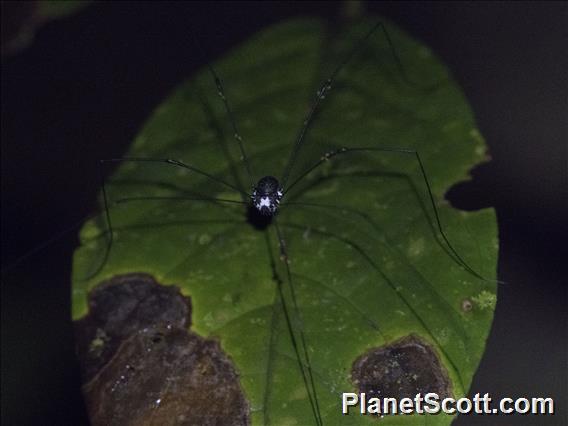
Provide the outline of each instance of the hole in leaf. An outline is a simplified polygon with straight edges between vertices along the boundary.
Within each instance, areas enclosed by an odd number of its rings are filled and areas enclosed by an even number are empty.
[[[451,204],[455,208],[466,211],[476,211],[496,205],[494,196],[495,192],[495,175],[493,162],[478,164],[470,172],[472,179],[470,180],[458,182],[449,189],[445,195],[445,197]]]

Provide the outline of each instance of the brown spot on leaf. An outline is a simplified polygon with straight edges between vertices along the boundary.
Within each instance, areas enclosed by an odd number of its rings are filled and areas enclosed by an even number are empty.
[[[190,300],[182,295],[179,289],[174,286],[161,286],[151,275],[141,274],[129,274],[115,277],[102,283],[92,290],[89,295],[89,311],[88,315],[75,323],[76,331],[76,338],[83,376],[85,382],[89,381],[112,357],[123,340],[134,333],[157,324],[182,328],[188,328],[190,324],[191,312]]]
[[[365,392],[367,397],[387,397],[400,398],[407,397],[412,398],[418,393],[436,392],[441,398],[451,395],[451,387],[447,373],[432,347],[417,336],[411,335],[387,345],[372,349],[355,360],[352,369],[352,380],[360,392]]]
[[[241,388],[238,376],[232,363],[216,341],[203,338],[187,330],[191,316],[190,300],[184,297],[176,287],[159,285],[150,275],[130,274],[113,278],[94,289],[89,296],[89,315],[76,323],[80,359],[84,376],[83,390],[92,424],[117,425],[245,425],[250,423],[250,408]]]

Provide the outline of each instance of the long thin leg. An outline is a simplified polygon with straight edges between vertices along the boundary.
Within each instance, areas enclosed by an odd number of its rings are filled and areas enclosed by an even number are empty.
[[[310,401],[317,425],[323,425],[313,374],[312,368],[306,341],[303,329],[303,323],[300,310],[298,305],[288,258],[286,243],[284,239],[275,216],[274,221],[278,239],[281,258],[285,266],[287,279],[292,300],[294,312],[296,319],[296,324],[299,331],[300,342],[302,347],[303,357],[305,358],[306,370],[305,372],[295,335],[293,326],[287,309],[285,305],[285,300],[281,285],[279,283],[279,290],[285,313],[286,320],[288,325],[293,344]]]
[[[86,281],[97,275],[102,269],[108,260],[114,239],[114,230],[111,219],[110,210],[110,206],[115,205],[124,204],[129,202],[144,201],[166,200],[169,201],[195,201],[208,202],[217,204],[221,204],[225,203],[234,204],[246,205],[247,203],[241,201],[210,197],[187,197],[165,196],[149,196],[147,197],[142,196],[138,197],[127,197],[111,201],[105,200],[105,215],[108,226],[108,230],[104,233],[108,236],[107,245],[103,259],[95,271],[82,279]],[[84,223],[87,219],[85,219],[80,223]],[[92,215],[89,218],[96,216]]]
[[[36,246],[26,253],[19,257],[13,262],[8,265],[1,271],[2,275],[7,274],[19,265],[24,261],[39,252],[61,239],[72,231],[75,230],[81,226],[86,222],[100,214],[98,213],[93,213],[69,226],[64,229],[40,244]]]
[[[234,159],[229,150],[228,144],[225,135],[223,131],[222,126],[215,115],[213,110],[207,99],[203,94],[199,88],[197,88],[197,93],[209,126],[216,133],[217,137],[215,138],[223,154],[227,161],[229,172],[233,176],[235,184],[243,191],[245,191],[245,187],[242,182],[239,174],[237,170],[237,164]],[[250,179],[250,175],[246,178]]]
[[[383,233],[378,226],[369,215],[362,211],[341,205],[322,204],[310,202],[301,202],[289,201],[280,205],[281,210],[282,209],[288,206],[309,207],[314,207],[322,209],[338,210],[344,212],[357,216],[362,220],[369,224],[375,231],[382,235]],[[449,257],[461,267],[463,267],[446,245],[439,239],[437,229],[428,219],[430,227],[437,242],[443,250],[447,253]],[[415,188],[413,188],[414,192],[420,203],[423,210],[429,219],[428,213],[425,209],[425,207]],[[327,176],[325,179],[351,176],[355,176],[352,174],[347,175]],[[400,176],[402,177],[409,178],[405,174]],[[412,181],[409,180],[409,184],[413,185]],[[496,282],[501,283],[501,281],[497,281]]]
[[[108,163],[125,162],[143,162],[162,163],[187,169],[210,179],[236,191],[242,193],[240,189],[195,167],[176,160],[170,159],[138,158],[128,157],[130,158],[119,158],[99,160],[99,172],[101,183],[105,213],[106,223],[107,221],[108,235],[107,244],[102,262],[99,265],[94,272],[90,273],[84,280],[88,280],[97,275],[107,262],[114,239],[114,235],[111,217],[109,207],[109,201],[103,171],[104,165]],[[174,199],[176,197],[170,197],[170,199]],[[139,200],[144,197],[138,197]],[[244,194],[248,197],[248,194]]]
[[[278,288],[280,304],[282,305],[282,309],[286,316],[288,311],[283,297],[282,286],[282,280],[277,271],[275,256],[274,256],[269,232],[265,229],[264,234],[270,267],[272,272],[272,279]],[[264,424],[270,424],[270,420],[268,417],[268,412],[267,408],[271,390],[269,372],[271,370],[273,358],[272,348],[274,347],[275,337],[275,332],[270,332],[269,355],[266,369],[267,371],[265,386],[266,390],[263,397],[263,404]],[[271,323],[271,330],[276,329],[278,319],[276,303],[273,304]],[[289,334],[291,337],[293,334],[289,321],[286,322]],[[292,337],[293,346],[297,355],[297,359],[301,362],[295,345],[294,343],[296,338]],[[307,390],[307,381],[304,376],[304,385]],[[301,371],[303,371],[301,364],[300,366]],[[312,412],[314,407],[312,403]]]
[[[338,74],[363,47],[368,40],[378,29],[382,30],[400,74],[407,83],[412,84],[407,76],[399,56],[390,37],[386,28],[382,22],[377,22],[365,35],[338,65],[320,87],[310,109],[303,122],[283,173],[281,181],[282,186],[285,187],[289,178],[299,151],[305,142],[305,136],[318,108],[331,89]]]
[[[7,274],[22,262],[51,245],[86,223],[86,222],[101,214],[99,212],[95,212],[67,227],[50,238],[21,256],[9,265],[2,269],[1,274]],[[131,197],[114,200],[106,206],[110,209],[111,206],[121,204],[132,201],[154,200],[203,201],[218,203],[230,203],[246,205],[247,203],[241,201],[218,198],[196,197]],[[88,279],[97,273],[91,274],[86,279]],[[110,212],[107,220],[108,221],[110,217]]]
[[[234,133],[233,135],[238,144],[243,162],[247,171],[247,175],[248,175],[251,186],[252,187],[254,183],[250,166],[247,155],[244,148],[243,140],[237,128],[235,119],[227,98],[225,94],[224,88],[220,79],[212,66],[208,64],[208,68],[213,75],[218,92],[218,93],[224,104]]]
[[[463,268],[476,277],[484,281],[495,282],[495,280],[489,280],[482,276],[471,267],[459,254],[450,242],[443,229],[430,184],[421,158],[417,150],[408,148],[394,147],[361,147],[349,148],[343,147],[338,149],[325,153],[315,164],[308,168],[294,181],[284,190],[284,194],[288,193],[293,187],[314,170],[327,161],[334,157],[350,153],[361,152],[382,152],[399,153],[413,156],[417,162],[428,193],[430,203],[432,207],[434,214],[436,226],[448,248],[458,264]]]
[[[397,288],[395,284],[379,267],[370,255],[358,244],[350,239],[329,231],[315,229],[311,231],[317,235],[319,235],[336,240],[348,246],[361,256],[385,281],[390,288],[394,291],[416,319],[428,333],[432,339],[436,342],[446,358],[447,358],[457,374],[461,387],[464,389],[463,380],[457,366],[432,331],[424,321],[424,320],[413,307],[412,305]],[[305,225],[285,222],[282,226],[289,228],[298,230],[304,233]]]
[[[223,103],[233,131],[233,136],[239,147],[241,158],[245,166],[250,183],[252,188],[254,183],[252,178],[252,174],[249,162],[244,148],[243,139],[239,133],[232,109],[229,102],[221,79],[212,65],[206,60],[205,60],[207,68],[217,88],[217,92]],[[196,38],[193,36],[193,41],[199,52],[203,52]]]
[[[163,163],[187,169],[201,175],[206,177],[242,194],[247,198],[250,198],[250,195],[237,187],[229,183],[210,174],[195,167],[179,161],[167,158],[159,159],[153,158],[131,157],[123,157],[125,158],[104,159],[99,161],[101,168],[107,163],[122,162],[144,162]]]
[[[369,327],[376,331],[381,337],[384,341],[388,340],[386,336],[377,322],[367,316],[364,312],[360,310],[358,306],[333,289],[328,287],[327,286],[326,290],[340,298],[356,312],[368,323]],[[304,275],[294,274],[292,275],[296,276],[300,276],[303,280],[311,282],[315,286],[323,286],[323,284],[317,280],[313,278]]]
[[[333,210],[338,211],[342,213],[347,213],[356,218],[362,220],[371,226],[375,232],[381,236],[382,232],[377,225],[368,214],[359,210],[344,206],[340,205],[323,204],[310,202],[293,202],[285,205],[293,206],[295,208],[314,208],[318,209],[324,213]],[[446,303],[448,309],[453,309],[453,308]],[[418,275],[422,275],[414,268],[413,268]],[[365,257],[370,259],[369,255],[365,255]]]
[[[174,196],[141,196],[137,197],[127,197],[114,200],[114,204],[122,204],[127,202],[136,201],[153,201],[157,200],[180,201],[203,201],[215,203],[224,203],[244,205],[248,205],[248,203],[243,201],[211,197],[196,197]]]
[[[326,173],[325,176],[320,176],[309,183],[296,192],[287,196],[285,202],[280,205],[281,208],[290,205],[294,205],[298,199],[313,187],[319,185],[325,181],[336,179],[355,177],[365,178],[390,177],[404,179],[412,191],[422,210],[428,219],[427,223],[436,241],[439,245],[454,261],[458,262],[439,236],[438,229],[430,218],[429,209],[429,202],[425,204],[416,185],[409,175],[404,173],[390,172],[378,171],[367,171],[342,173]]]

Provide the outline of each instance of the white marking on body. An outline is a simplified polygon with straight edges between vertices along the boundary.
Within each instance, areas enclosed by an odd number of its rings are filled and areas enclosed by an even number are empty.
[[[271,207],[271,202],[269,198],[270,197],[263,197],[260,199],[259,208],[262,208],[263,206],[269,208]]]

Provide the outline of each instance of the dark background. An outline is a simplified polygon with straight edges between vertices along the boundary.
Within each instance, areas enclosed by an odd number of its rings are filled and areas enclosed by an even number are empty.
[[[494,161],[473,171],[473,182],[451,189],[449,199],[466,210],[494,206],[498,214],[500,241],[498,278],[508,283],[500,287],[495,319],[485,355],[470,392],[490,393],[492,397],[555,397],[557,413],[554,417],[462,417],[456,424],[568,424],[566,277],[560,270],[562,250],[566,244],[567,142],[567,3],[384,3],[367,4],[369,11],[381,13],[433,48],[453,72],[469,99]],[[293,16],[312,15],[334,18],[342,5],[327,3],[105,3],[93,4],[77,14],[42,26],[30,48],[2,58],[1,178],[2,266],[9,265],[21,255],[94,211],[99,183],[95,160],[120,156],[153,109],[174,87],[204,63],[188,46],[189,26],[197,34],[206,58],[215,59],[263,27]],[[71,254],[77,242],[73,232],[2,276],[2,424],[79,424],[87,422],[80,396],[78,370],[74,356],[70,315],[70,280]]]

